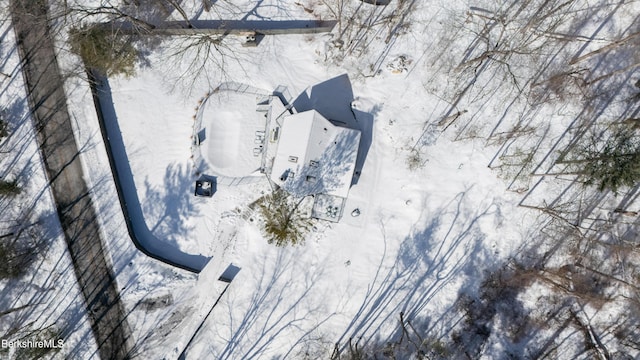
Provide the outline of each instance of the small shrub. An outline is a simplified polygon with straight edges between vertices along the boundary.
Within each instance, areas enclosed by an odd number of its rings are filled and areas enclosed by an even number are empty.
[[[72,51],[81,57],[87,67],[97,70],[108,76],[117,75],[133,76],[136,61],[139,56],[138,51],[127,37],[118,35],[96,26],[73,29],[70,34],[71,47]]]
[[[2,115],[0,114],[0,140],[8,136],[8,127],[4,119],[1,117]]]
[[[17,242],[13,241],[6,241],[3,238],[0,243],[0,279],[11,278],[17,278],[23,275],[26,271],[32,255],[30,251],[25,251],[21,249]]]
[[[425,162],[422,157],[422,156],[416,149],[412,149],[406,159],[406,162],[409,170],[414,171],[423,168],[425,164]]]
[[[431,358],[435,358],[439,359],[443,358],[445,359],[450,357],[450,353],[448,345],[440,340],[435,339],[430,341],[429,340],[427,347],[432,355]]]
[[[21,189],[17,182],[17,180],[8,181],[4,180],[0,180],[0,195],[8,195],[10,196],[19,194],[21,191]]]
[[[0,279],[7,278],[18,278],[25,274],[37,259],[39,254],[43,253],[50,235],[45,231],[49,228],[41,225],[39,220],[25,228],[21,227],[14,229],[15,233],[11,232],[4,234],[0,234]],[[33,222],[25,217],[20,223]]]

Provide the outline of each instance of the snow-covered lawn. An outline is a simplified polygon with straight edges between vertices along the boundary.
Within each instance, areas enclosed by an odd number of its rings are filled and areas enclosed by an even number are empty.
[[[429,148],[425,166],[415,171],[407,170],[405,137],[411,133],[420,134],[427,111],[433,112],[439,105],[438,99],[420,91],[421,84],[408,81],[404,75],[385,71],[380,76],[366,80],[355,75],[352,86],[358,110],[373,115],[373,139],[358,182],[350,191],[343,219],[339,224],[319,223],[304,246],[282,249],[268,245],[251,222],[230,211],[241,209],[270,189],[267,182],[233,186],[219,185],[216,194],[210,199],[195,198],[191,191],[174,192],[177,182],[193,184],[197,176],[191,167],[190,150],[194,105],[210,88],[192,89],[190,96],[171,90],[163,75],[167,65],[160,52],[150,57],[149,67],[139,69],[136,77],[109,79],[114,103],[147,223],[161,240],[173,241],[183,249],[215,257],[210,262],[221,264],[233,263],[242,269],[216,307],[189,351],[190,358],[258,358],[288,354],[295,359],[316,338],[329,352],[336,341],[344,345],[350,336],[368,341],[373,336],[384,337],[395,331],[399,313],[403,312],[417,324],[427,324],[448,311],[461,288],[481,276],[481,267],[490,268],[509,256],[524,241],[519,230],[527,225],[526,210],[515,207],[520,197],[503,191],[505,183],[486,167],[495,149],[485,148],[481,141],[452,142],[445,137]],[[266,38],[252,54],[263,65],[248,74],[237,73],[241,82],[259,78],[261,87],[273,89],[280,83],[299,90],[323,81],[344,70],[318,64],[312,67],[300,55],[314,53],[315,42],[305,42],[306,36],[291,36]],[[249,124],[238,122],[243,127],[221,139],[211,133],[204,142],[221,147],[231,138],[255,131]],[[256,117],[254,103],[249,98],[246,104],[221,103],[221,114],[237,105],[237,116]],[[230,240],[219,232],[223,223],[233,224],[236,233]],[[220,241],[229,241],[230,251],[216,257],[213,251]],[[210,102],[204,115],[216,114],[215,103]],[[349,215],[356,207],[362,212],[358,218]],[[291,42],[301,43],[294,50],[284,45]],[[185,211],[167,215],[166,209]],[[270,55],[277,51],[281,54],[276,59]],[[249,152],[253,143],[243,144]]]

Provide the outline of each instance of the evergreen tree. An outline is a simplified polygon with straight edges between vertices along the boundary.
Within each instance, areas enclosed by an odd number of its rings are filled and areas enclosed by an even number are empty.
[[[6,180],[0,179],[0,195],[10,195],[10,196],[19,194],[21,191],[21,189],[17,182],[17,180],[8,181]]]
[[[607,189],[617,192],[622,186],[635,186],[640,180],[640,142],[635,130],[631,128],[625,127],[618,130],[609,138],[601,149],[593,147],[585,149],[588,155],[584,162],[584,173],[587,178],[587,185],[597,184],[599,192]]]
[[[277,246],[282,246],[302,244],[306,235],[313,225],[313,220],[305,216],[299,209],[302,199],[296,199],[279,189],[260,199],[257,204],[264,222],[263,226],[263,230],[268,239],[268,242]]]

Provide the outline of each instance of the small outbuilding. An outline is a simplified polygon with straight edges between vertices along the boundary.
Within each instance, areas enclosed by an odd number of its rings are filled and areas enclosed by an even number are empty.
[[[206,179],[201,179],[196,181],[195,191],[194,195],[196,196],[205,197],[212,197],[215,191],[214,188],[214,183],[212,180]]]

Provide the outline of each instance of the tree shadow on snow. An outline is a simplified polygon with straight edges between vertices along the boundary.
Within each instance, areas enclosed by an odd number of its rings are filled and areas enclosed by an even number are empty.
[[[291,271],[296,267],[297,257],[295,251],[280,251],[272,264],[267,255],[262,257],[262,271],[256,272],[255,284],[256,288],[244,313],[237,323],[232,321],[226,333],[221,333],[217,335],[225,339],[226,345],[223,349],[216,349],[215,359],[258,359],[263,358],[266,351],[271,350],[273,340],[288,333],[291,329],[305,328],[304,323],[313,319],[314,327],[306,333],[313,331],[334,315],[329,315],[324,319],[314,319],[315,314],[325,312],[320,309],[323,305],[318,303],[313,307],[309,307],[306,303],[318,280],[324,275],[321,267],[318,271],[307,271],[303,272]],[[233,319],[234,308],[238,306],[246,307],[242,304],[235,305],[232,297],[223,305],[229,308],[229,320]]]
[[[188,170],[174,165],[168,167],[165,174],[165,191],[156,190],[148,188],[147,195],[154,203],[147,202],[144,211],[137,192],[137,188],[124,144],[113,102],[111,95],[111,91],[107,78],[102,78],[96,86],[98,105],[101,112],[101,129],[105,143],[120,202],[124,213],[129,232],[136,247],[148,255],[171,265],[195,272],[200,272],[208,262],[209,258],[202,255],[188,254],[179,249],[176,243],[177,238],[184,235],[188,228],[184,226],[179,218],[193,215],[194,211],[190,199],[193,183],[188,174]],[[145,218],[145,210],[154,212],[160,216],[155,218],[153,223],[148,224]]]
[[[155,186],[150,183],[149,179],[146,179],[144,184],[145,190],[145,199],[143,205],[143,211],[147,225],[150,227],[150,232],[158,238],[163,239],[174,246],[178,247],[179,241],[184,239],[193,226],[188,225],[190,219],[196,216],[197,212],[192,203],[194,182],[189,167],[181,164],[170,164],[167,168],[164,177],[164,181],[161,187]]]
[[[485,236],[478,226],[478,222],[481,218],[494,214],[496,205],[492,203],[485,208],[474,212],[464,209],[465,192],[457,194],[445,207],[436,212],[437,216],[430,219],[424,227],[404,239],[392,265],[385,268],[383,264],[387,255],[383,255],[377,272],[357,313],[338,340],[343,352],[346,347],[347,339],[357,339],[362,346],[376,346],[401,337],[400,328],[389,338],[382,338],[384,332],[396,325],[389,326],[402,312],[405,319],[411,321],[415,328],[425,331],[422,335],[427,335],[430,316],[427,310],[432,299],[445,287],[465,272],[465,268],[476,256],[483,256],[482,247]]]

